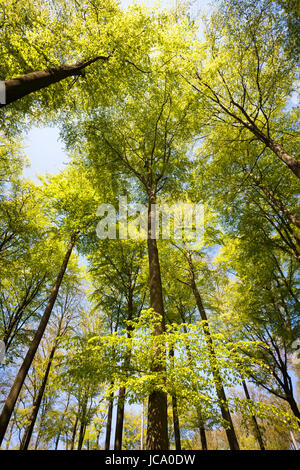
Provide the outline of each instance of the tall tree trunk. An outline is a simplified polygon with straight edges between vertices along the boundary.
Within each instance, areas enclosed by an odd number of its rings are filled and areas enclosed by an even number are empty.
[[[106,424],[105,446],[105,450],[109,450],[110,448],[111,431],[112,427],[112,421],[113,405],[114,395],[113,391],[110,395],[108,403],[107,426]]]
[[[75,446],[76,437],[78,422],[79,406],[78,408],[78,412],[76,416],[73,428],[71,441],[70,446],[70,450],[73,450]]]
[[[20,99],[27,95],[56,83],[70,76],[78,76],[83,75],[83,69],[95,62],[99,60],[107,61],[110,56],[98,56],[85,62],[81,61],[75,64],[69,65],[63,65],[45,70],[41,71],[32,72],[22,76],[17,77],[13,79],[5,81],[5,103],[0,103],[0,107],[4,107],[11,103]]]
[[[261,450],[265,450],[264,444],[261,432],[255,415],[253,414],[251,414],[251,418],[253,423],[254,431],[255,436],[258,442],[260,449]],[[250,401],[251,399],[248,389],[247,385],[244,379],[242,379],[242,383],[246,398],[246,399]]]
[[[155,312],[161,315],[161,323],[155,328],[154,335],[157,336],[163,334],[165,329],[162,287],[158,250],[156,240],[152,234],[152,229],[155,234],[155,227],[152,227],[152,221],[155,215],[154,212],[155,197],[149,189],[148,196],[148,234],[147,238],[150,284],[150,306]],[[168,450],[169,445],[168,440],[167,396],[165,392],[155,388],[150,394],[148,400],[148,420],[146,446],[147,450]],[[165,351],[161,351],[157,346],[153,353],[153,372],[163,373],[165,369],[161,359]]]
[[[116,420],[115,439],[114,450],[122,450],[122,440],[123,432],[124,416],[125,394],[126,392],[125,387],[120,387],[119,392],[118,398],[117,413]]]
[[[175,448],[177,451],[181,451],[181,445],[180,428],[178,412],[177,399],[176,393],[172,394],[172,404],[173,418],[174,434],[175,444]]]
[[[208,348],[210,353],[212,372],[221,410],[222,418],[228,423],[229,427],[225,429],[230,449],[233,450],[239,450],[239,446],[232,420],[230,412],[227,405],[227,400],[220,373],[217,365],[216,356],[210,331],[207,317],[200,294],[196,285],[195,278],[194,269],[190,253],[189,252],[187,257],[188,259],[191,286],[196,302],[196,304],[202,320],[205,322],[204,331]]]
[[[198,407],[197,409],[198,426],[199,430],[200,438],[201,442],[202,450],[208,450],[206,434],[203,420],[202,416],[201,411]]]
[[[66,270],[68,263],[70,257],[77,238],[77,232],[72,234],[70,242],[64,259],[60,270],[53,288],[50,297],[39,325],[23,362],[18,373],[4,406],[0,419],[0,445],[1,445],[12,413],[23,384],[26,377],[46,328],[54,305],[59,291],[60,286]]]
[[[175,449],[179,451],[181,450],[181,446],[180,427],[178,411],[177,400],[176,392],[172,392],[172,405],[173,421],[174,435],[175,445]],[[170,349],[170,357],[172,362],[173,362],[174,354],[174,348],[173,345]]]

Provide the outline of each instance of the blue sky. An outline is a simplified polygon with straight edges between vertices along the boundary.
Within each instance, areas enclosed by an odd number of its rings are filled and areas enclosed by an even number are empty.
[[[59,130],[56,128],[46,127],[44,128],[32,128],[28,135],[24,141],[24,150],[30,162],[30,167],[25,168],[24,173],[26,177],[31,177],[35,182],[39,181],[35,175],[45,173],[56,173],[64,168],[64,163],[68,161],[68,157],[64,152],[63,145],[59,140]]]

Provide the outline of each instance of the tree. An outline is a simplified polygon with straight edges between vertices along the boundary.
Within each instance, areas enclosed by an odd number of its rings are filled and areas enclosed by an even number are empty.
[[[5,434],[12,413],[17,399],[36,352],[45,330],[58,294],[61,283],[64,275],[78,234],[74,233],[71,237],[69,245],[57,277],[43,315],[40,321],[39,326],[34,336],[27,353],[21,366],[5,403],[0,419],[0,444],[1,444]]]
[[[28,424],[23,435],[20,449],[27,450],[29,445],[35,424],[44,395],[48,380],[54,358],[58,348],[59,348],[59,342],[67,332],[70,327],[70,322],[75,320],[75,309],[78,308],[78,295],[77,288],[70,284],[65,287],[65,292],[61,295],[62,299],[57,302],[57,303],[60,308],[60,313],[58,317],[58,323],[54,332],[54,340],[50,350],[41,384],[37,395],[33,404],[32,411],[30,415]],[[78,283],[80,281],[76,279]]]
[[[185,58],[186,65],[182,72],[195,91],[199,92],[199,104],[206,112],[202,119],[208,126],[231,129],[231,140],[237,144],[244,141],[260,143],[261,151],[268,147],[299,179],[300,175],[300,165],[293,153],[296,144],[294,131],[287,126],[289,112],[286,108],[287,100],[291,94],[294,86],[295,63],[283,50],[285,39],[277,19],[280,14],[273,1],[251,2],[233,1],[222,2],[207,23],[205,46],[199,45],[199,52],[190,59]],[[287,135],[290,141],[283,142]]]
[[[116,166],[122,165],[123,172],[129,179],[135,178],[137,187],[141,190],[148,206],[148,216],[147,227],[143,227],[147,234],[147,240],[149,264],[149,274],[150,304],[154,311],[160,313],[162,317],[161,325],[157,327],[156,335],[162,334],[164,330],[164,313],[159,260],[156,240],[152,235],[154,228],[152,220],[154,215],[153,208],[156,203],[159,191],[166,185],[167,175],[174,171],[181,175],[185,148],[187,144],[183,142],[183,136],[187,136],[188,124],[187,117],[190,103],[183,104],[178,102],[175,85],[166,78],[162,85],[159,81],[153,86],[153,79],[144,81],[139,88],[129,89],[127,98],[120,103],[117,115],[109,109],[101,116],[96,113],[82,122],[82,128],[81,132],[87,144],[87,154],[84,158],[96,168],[99,164],[99,156],[104,152],[110,160],[114,172],[118,171]],[[162,391],[154,390],[149,396],[148,419],[148,448],[167,448],[167,405],[166,396]],[[154,362],[153,368],[159,373],[161,350],[153,351]],[[134,100],[146,94],[146,98],[142,105]],[[129,112],[131,117],[131,122],[127,121]],[[153,107],[153,102],[157,102],[157,106]],[[181,158],[181,167],[177,164]],[[175,118],[175,112],[180,114]]]

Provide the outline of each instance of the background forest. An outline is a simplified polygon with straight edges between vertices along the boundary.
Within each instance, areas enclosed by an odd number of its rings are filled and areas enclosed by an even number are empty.
[[[299,3],[295,0],[219,0],[212,4],[206,17],[201,16],[203,3],[179,1],[165,8],[121,3],[114,0],[0,0],[0,215],[0,338],[2,342],[0,373],[0,442],[3,449],[141,449],[278,450],[300,449],[300,421],[300,331],[297,271],[300,254],[300,219],[298,199],[300,173],[297,86],[299,82],[297,62],[299,54]],[[200,246],[192,247],[187,236],[151,237],[153,204],[175,205],[180,203],[204,205],[204,239]],[[68,159],[62,171],[40,175],[38,180],[24,176],[29,161],[23,144],[31,128],[58,128]],[[95,231],[104,214],[98,207],[106,203],[118,208],[120,198],[127,198],[130,221],[135,208],[143,203],[146,209],[146,240],[138,236],[120,237],[123,222],[117,212],[117,237],[100,239]],[[41,144],[40,160],[46,151]]]

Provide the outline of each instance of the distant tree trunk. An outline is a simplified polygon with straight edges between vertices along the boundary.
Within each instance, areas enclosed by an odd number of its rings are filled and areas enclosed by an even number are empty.
[[[54,343],[49,356],[46,368],[42,382],[36,399],[33,404],[33,408],[29,419],[29,423],[26,428],[20,446],[20,450],[27,450],[30,442],[36,420],[42,400],[44,394],[48,379],[53,360],[58,344],[58,338],[60,334],[63,319],[63,315],[62,315],[59,322],[58,329]]]
[[[253,423],[254,431],[255,436],[258,442],[260,449],[261,450],[265,450],[264,444],[261,432],[255,415],[253,414],[251,414],[251,418]],[[245,394],[247,400],[251,400],[247,385],[244,379],[242,379],[242,383]]]
[[[37,450],[38,449],[39,439],[40,439],[41,427],[39,427],[38,430],[35,443],[34,448],[34,450]]]
[[[199,430],[200,438],[201,442],[202,450],[208,450],[207,446],[207,442],[205,429],[203,425],[203,424],[200,423],[199,426]]]
[[[122,439],[123,433],[124,417],[125,401],[126,391],[125,387],[120,387],[119,392],[117,408],[116,424],[115,437],[115,441],[114,450],[122,450]],[[127,321],[130,322],[133,317],[133,292],[130,278],[129,283],[128,297],[127,308]],[[125,374],[127,374],[127,369],[130,365],[130,361],[131,351],[127,349],[126,356],[124,360],[124,366]],[[132,327],[130,323],[127,326],[127,337],[129,338],[131,337]]]
[[[14,428],[15,422],[13,418],[11,421],[11,424],[9,429],[8,436],[6,442],[6,450],[8,450],[10,445],[10,441],[12,436],[13,426]]]
[[[81,61],[75,64],[69,65],[63,65],[56,67],[50,68],[46,70],[33,72],[5,81],[5,93],[6,91],[5,103],[0,104],[0,108],[5,106],[22,98],[27,95],[56,83],[68,77],[84,75],[83,71],[86,67],[99,60],[107,61],[110,57],[102,56],[98,56],[85,62]]]
[[[89,394],[89,389],[87,389],[85,393],[85,394],[82,405],[82,410],[80,414],[80,426],[77,451],[82,449],[82,447],[87,424],[87,407]]]
[[[198,407],[197,410],[197,414],[199,431],[202,449],[203,450],[208,450],[206,435],[204,424],[202,417],[201,411]]]
[[[61,434],[61,431],[59,431],[56,438],[55,443],[55,450],[59,449],[58,448],[59,443]]]
[[[140,450],[144,450],[144,399],[142,402],[141,419],[141,435]]]
[[[204,419],[203,421],[201,410],[199,406],[197,406],[196,409],[200,438],[201,440],[202,450],[207,450],[207,442],[205,429],[204,424]],[[186,349],[188,358],[191,365],[191,368],[194,363],[190,349],[189,345],[187,343],[186,345]],[[184,323],[186,323],[186,319],[184,313],[180,308],[179,312]],[[197,385],[195,382],[193,385],[193,389],[196,393],[197,391]],[[185,324],[184,324],[183,329],[184,329],[184,333],[187,334],[187,328]]]
[[[47,410],[47,406],[45,403],[44,406],[41,407],[41,412],[40,417],[39,424],[36,436],[36,440],[34,446],[34,450],[37,450],[39,444],[40,438],[42,434],[42,427],[45,415],[46,415]]]
[[[15,337],[18,332],[24,313],[24,312],[39,293],[43,285],[45,280],[45,275],[40,280],[33,285],[29,284],[26,288],[22,299],[15,310],[11,312],[10,319],[5,327],[4,332],[2,339],[5,344],[6,353],[8,352]]]
[[[41,403],[43,397],[51,367],[53,358],[57,347],[57,341],[53,347],[52,347],[48,361],[46,369],[38,395],[36,399],[33,404],[33,408],[31,414],[29,418],[29,423],[26,428],[20,446],[20,450],[27,450],[29,445],[32,434]]]
[[[126,391],[125,387],[120,387],[119,392],[117,409],[116,424],[115,435],[115,439],[114,450],[122,450],[122,437],[123,433],[124,415],[124,407],[125,395]]]
[[[200,294],[196,285],[195,278],[194,269],[190,253],[188,253],[187,257],[189,265],[189,269],[191,286],[196,302],[196,304],[202,320],[205,322],[204,331],[208,348],[210,353],[212,372],[217,394],[219,401],[222,417],[229,425],[229,428],[225,429],[230,449],[233,450],[239,450],[239,446],[232,420],[230,412],[227,406],[227,399],[218,367],[216,365],[216,357],[207,317]]]
[[[70,450],[73,450],[75,446],[76,437],[78,422],[79,406],[78,408],[78,412],[76,416],[73,428],[71,441],[70,446]]]
[[[175,445],[175,449],[178,451],[182,450],[181,449],[180,427],[179,420],[178,412],[177,399],[176,392],[172,396],[172,403],[173,419],[174,433]]]
[[[181,450],[180,426],[178,412],[177,399],[176,392],[172,392],[172,405],[173,421],[174,435],[175,445],[175,449],[179,451]],[[173,345],[170,349],[170,355],[171,361],[173,360],[174,356],[174,348]]]
[[[156,313],[160,314],[162,319],[160,324],[155,328],[154,335],[157,336],[163,334],[165,329],[163,300],[162,287],[159,258],[156,239],[152,237],[152,221],[154,218],[154,211],[155,197],[149,187],[148,194],[148,234],[147,239],[149,266],[150,286],[150,305]],[[155,388],[150,394],[148,400],[148,422],[146,446],[147,450],[168,450],[169,445],[168,438],[167,396],[165,392]],[[161,360],[163,352],[157,346],[153,353],[153,364],[152,371],[160,373],[164,372],[165,368]]]
[[[107,426],[106,424],[105,448],[105,450],[109,450],[110,448],[111,431],[112,427],[112,421],[113,405],[114,395],[113,391],[110,395],[108,403]]]
[[[81,450],[82,448],[83,443],[86,429],[86,424],[85,422],[81,422],[80,425],[79,435],[78,444],[77,450]]]
[[[72,234],[72,236],[64,259],[60,270],[53,288],[50,297],[39,325],[23,362],[18,373],[7,399],[0,417],[0,445],[1,445],[12,413],[23,384],[26,377],[46,328],[54,305],[59,291],[60,286],[66,270],[68,263],[70,257],[77,238],[77,232]]]
[[[62,424],[59,428],[59,431],[56,439],[55,446],[55,450],[59,449],[58,448],[59,443],[61,435],[61,432],[63,428]],[[68,394],[68,397],[66,405],[64,411],[62,415],[64,417],[67,411],[69,406],[70,394]]]

